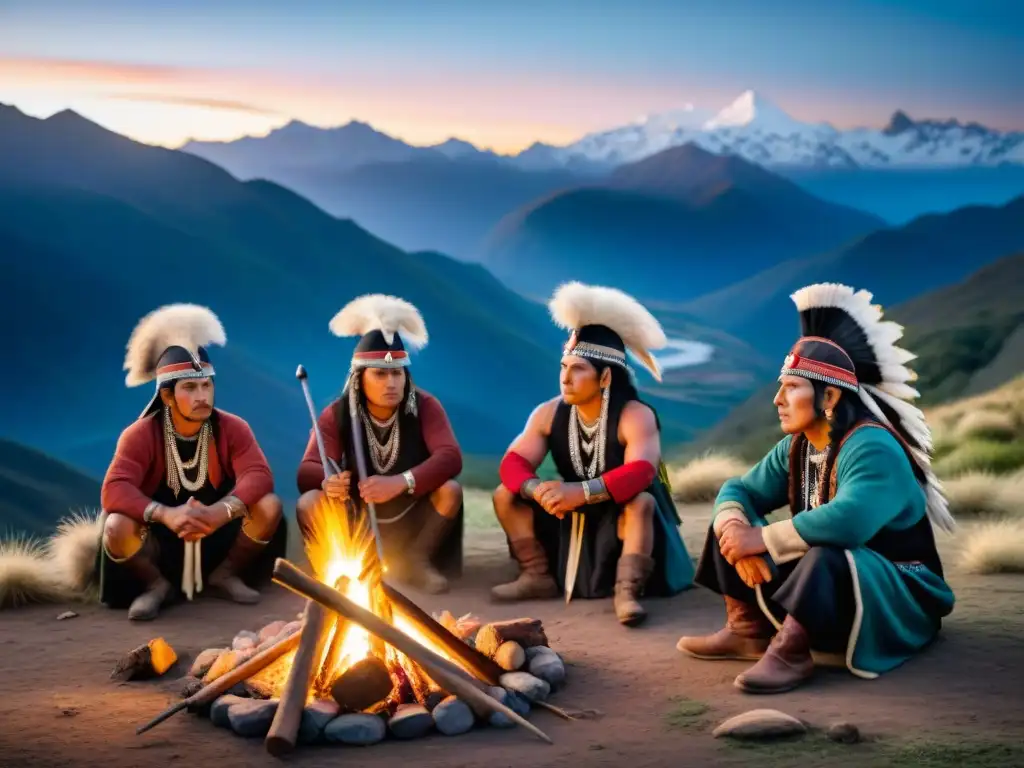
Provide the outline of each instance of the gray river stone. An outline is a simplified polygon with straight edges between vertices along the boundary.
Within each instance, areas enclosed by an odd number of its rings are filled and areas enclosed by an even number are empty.
[[[423,706],[417,703],[399,705],[397,710],[390,720],[389,729],[394,737],[400,739],[410,739],[422,737],[433,727],[434,720],[430,712]]]
[[[354,745],[370,745],[375,744],[383,740],[386,734],[386,726],[384,721],[380,716],[364,713],[351,713],[338,716],[329,722],[324,729],[324,737],[326,741]]]
[[[279,701],[275,699],[263,700],[248,699],[228,706],[227,714],[231,729],[239,736],[250,738],[262,737],[266,735],[274,718]]]
[[[339,706],[332,700],[319,699],[306,706],[301,717],[299,730],[297,736],[298,743],[305,744],[313,744],[324,740],[324,732],[327,725],[339,714]]]
[[[437,730],[444,735],[458,735],[467,732],[472,729],[475,723],[475,716],[468,704],[454,696],[449,696],[440,703],[433,709],[432,716]]]

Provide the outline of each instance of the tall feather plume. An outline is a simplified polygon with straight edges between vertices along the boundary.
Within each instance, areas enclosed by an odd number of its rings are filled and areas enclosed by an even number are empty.
[[[331,320],[329,326],[332,333],[337,336],[360,336],[375,330],[381,331],[388,344],[393,343],[395,333],[400,331],[404,342],[416,349],[422,349],[429,340],[424,320],[416,307],[409,302],[397,297],[383,294],[367,294],[354,299],[342,308]]]
[[[555,324],[568,331],[587,325],[603,325],[609,327],[622,338],[623,342],[652,374],[657,381],[661,381],[661,368],[649,350],[663,348],[667,343],[667,338],[660,324],[648,310],[633,297],[615,288],[587,285],[574,281],[562,285],[558,288],[549,303],[549,309]]]
[[[931,467],[932,435],[923,413],[912,401],[921,395],[910,385],[918,376],[906,365],[917,356],[896,345],[903,335],[903,328],[897,323],[883,319],[883,309],[872,301],[872,294],[866,290],[855,291],[847,286],[834,283],[820,283],[802,288],[791,296],[800,314],[803,334],[828,338],[843,348],[853,360],[860,383],[860,398],[871,413],[882,423],[898,432],[907,442],[916,463],[924,476],[928,515],[933,524],[948,532],[956,528],[940,484]]]
[[[155,378],[158,359],[169,346],[181,346],[197,355],[199,347],[214,344],[222,346],[226,344],[226,333],[219,319],[209,308],[193,304],[178,303],[161,307],[142,318],[134,329],[127,344],[127,351],[123,369],[127,371],[126,383],[129,387],[141,385]]]

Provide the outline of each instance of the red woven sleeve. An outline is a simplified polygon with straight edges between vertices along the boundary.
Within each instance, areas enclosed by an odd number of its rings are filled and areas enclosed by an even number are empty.
[[[607,472],[602,475],[607,491],[617,503],[622,504],[627,502],[650,486],[656,475],[656,469],[653,464],[645,460],[635,460]]]
[[[502,483],[512,494],[519,494],[523,483],[532,478],[537,477],[534,467],[525,458],[513,451],[509,451],[504,456],[499,467],[499,475]]]

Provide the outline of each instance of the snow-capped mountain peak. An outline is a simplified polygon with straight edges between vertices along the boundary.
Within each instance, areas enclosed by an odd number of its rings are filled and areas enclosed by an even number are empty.
[[[714,130],[720,128],[758,127],[764,130],[787,130],[804,126],[761,95],[749,89],[743,93],[735,100],[703,125],[704,130]]]
[[[841,131],[826,122],[808,123],[796,119],[758,92],[749,89],[716,113],[709,113],[689,103],[684,108],[647,116],[621,127],[589,134],[569,145],[524,153],[520,157],[532,167],[545,163],[564,166],[586,163],[609,166],[635,162],[669,148],[691,142],[715,154],[733,154],[763,166],[873,167],[993,165],[1024,162],[1024,132],[1001,133],[973,123],[964,124],[954,120],[914,120],[902,111],[897,111],[883,129],[861,128]]]

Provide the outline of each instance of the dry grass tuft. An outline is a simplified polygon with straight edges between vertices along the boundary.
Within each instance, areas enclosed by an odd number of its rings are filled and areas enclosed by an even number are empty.
[[[708,453],[691,461],[682,467],[670,471],[670,482],[672,489],[672,494],[675,499],[684,503],[692,503],[714,501],[722,485],[726,480],[743,475],[749,469],[748,465],[735,457],[725,453]]]
[[[33,603],[49,603],[62,602],[68,598],[68,589],[47,555],[45,544],[34,538],[16,535],[0,541],[0,610],[19,607]]]
[[[944,482],[944,488],[953,516],[958,519],[968,519],[989,516],[1012,517],[1024,517],[1024,473],[1019,472],[1011,475],[998,475],[984,471],[974,471]]]
[[[102,533],[101,517],[99,512],[76,512],[60,521],[55,535],[47,543],[47,555],[51,561],[55,572],[71,593],[87,598],[94,583],[94,577]]]
[[[968,573],[979,574],[1024,573],[1024,519],[1004,519],[975,525],[961,534],[960,566]]]

